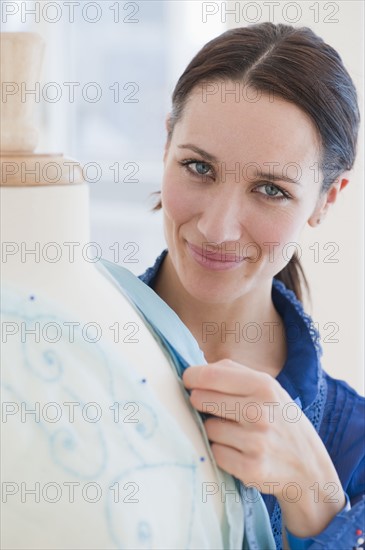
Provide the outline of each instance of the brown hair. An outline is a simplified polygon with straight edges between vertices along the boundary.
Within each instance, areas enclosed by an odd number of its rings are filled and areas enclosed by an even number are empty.
[[[343,172],[352,168],[356,154],[357,137],[360,118],[355,87],[338,53],[307,27],[297,28],[282,24],[263,23],[229,30],[210,41],[197,53],[178,80],[172,96],[172,110],[169,121],[168,142],[171,138],[174,127],[182,116],[185,105],[192,91],[198,84],[213,83],[219,81],[239,81],[256,89],[256,91],[275,95],[293,103],[307,113],[317,128],[321,141],[321,160],[319,168],[323,175],[321,193],[326,192]],[[295,253],[288,263],[275,277],[280,280],[302,300],[302,281],[309,292],[308,284],[298,257]],[[162,205],[160,200],[153,210],[158,210]]]

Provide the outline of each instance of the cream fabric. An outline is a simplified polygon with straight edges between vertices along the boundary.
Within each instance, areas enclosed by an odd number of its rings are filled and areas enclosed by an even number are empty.
[[[31,337],[23,338],[21,330],[3,340],[1,381],[2,405],[1,435],[2,497],[2,523],[1,546],[8,549],[113,549],[117,548],[198,549],[242,548],[243,534],[243,505],[231,476],[216,468],[226,513],[220,526],[208,492],[218,488],[206,485],[201,473],[201,458],[176,422],[150,389],[125,362],[121,362],[105,344],[87,342],[77,327],[71,345],[68,331],[63,331],[60,339],[53,343]],[[32,301],[28,293],[4,288],[2,299],[2,324],[7,323],[7,330],[25,323],[31,329],[38,320],[41,327],[49,321],[63,327],[68,315],[59,304],[47,301],[40,296]],[[207,439],[205,460],[212,457]],[[154,349],[147,349],[147,353],[154,359]],[[57,334],[49,329],[49,339]],[[192,414],[197,414],[186,400]]]

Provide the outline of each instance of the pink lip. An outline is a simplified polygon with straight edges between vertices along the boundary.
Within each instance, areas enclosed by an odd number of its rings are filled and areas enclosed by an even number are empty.
[[[187,246],[191,256],[198,264],[207,269],[218,271],[222,271],[234,269],[241,265],[247,258],[240,256],[233,260],[230,258],[235,258],[235,251],[224,250],[220,252],[211,252],[208,250],[204,250],[203,246],[198,247],[187,242]]]

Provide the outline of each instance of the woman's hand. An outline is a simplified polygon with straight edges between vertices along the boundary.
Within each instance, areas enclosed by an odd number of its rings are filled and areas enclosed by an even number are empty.
[[[213,415],[204,422],[206,430],[216,462],[223,469],[240,480],[246,485],[255,485],[260,492],[275,495],[281,507],[285,524],[289,531],[299,537],[309,537],[318,534],[345,505],[345,497],[338,475],[323,443],[309,420],[275,379],[266,373],[254,370],[230,360],[222,360],[208,365],[190,367],[183,373],[183,381],[187,389],[191,390],[190,403],[199,411]]]

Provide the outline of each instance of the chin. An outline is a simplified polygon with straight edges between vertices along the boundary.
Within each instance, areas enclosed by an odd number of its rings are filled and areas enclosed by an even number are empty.
[[[207,277],[200,280],[196,278],[189,281],[183,282],[183,286],[188,294],[198,301],[207,304],[221,304],[228,303],[242,296],[247,290],[245,285],[241,283],[237,289],[237,284],[232,286],[223,281],[218,282],[216,281],[209,281]]]

